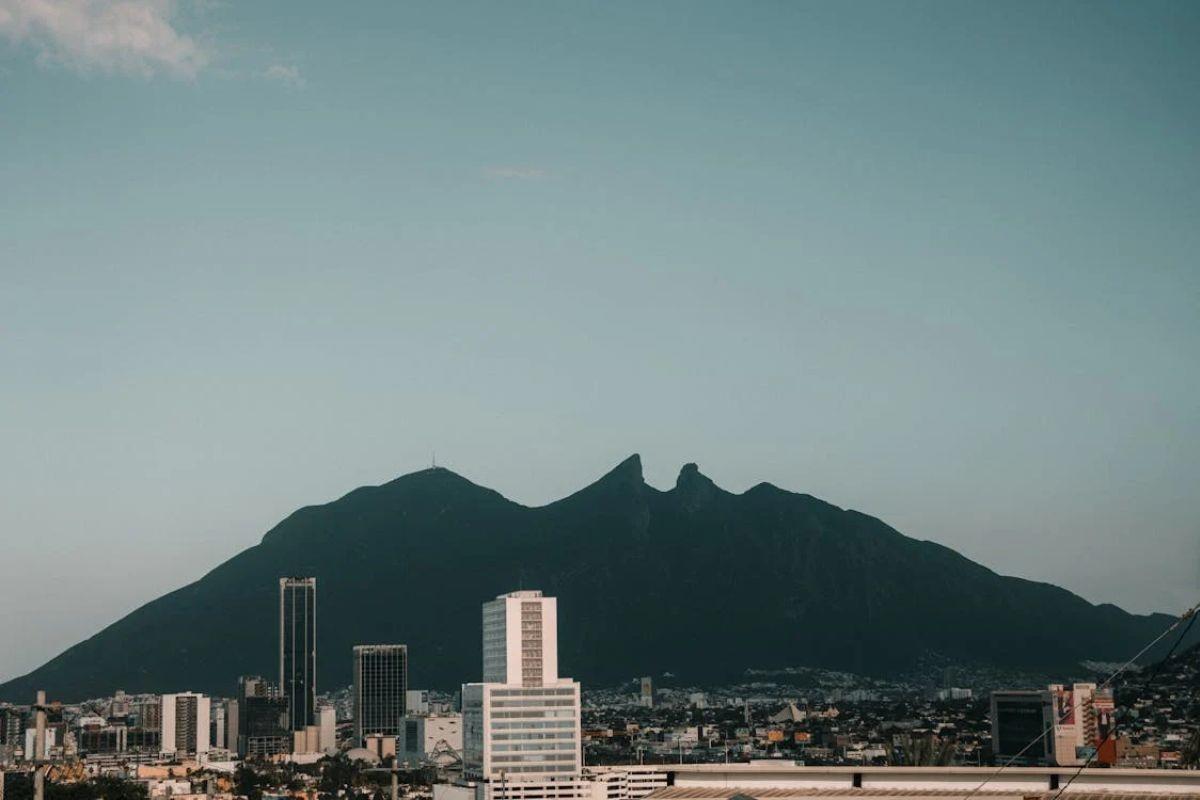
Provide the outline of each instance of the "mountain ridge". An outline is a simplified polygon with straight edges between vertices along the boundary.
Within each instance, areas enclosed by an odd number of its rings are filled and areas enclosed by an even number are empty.
[[[425,469],[373,486],[359,487],[328,503],[298,508],[265,533],[257,543],[215,567],[203,577],[143,605],[29,673],[0,684],[0,699],[22,701],[38,687],[63,700],[126,691],[198,690],[229,695],[239,674],[274,674],[277,576],[308,573],[318,577],[318,673],[324,686],[347,684],[353,643],[395,641],[410,644],[412,684],[447,688],[479,677],[479,604],[518,585],[535,586],[560,597],[560,663],[575,678],[608,684],[664,670],[699,681],[727,680],[749,667],[807,665],[876,675],[907,668],[931,651],[966,660],[1023,668],[1065,669],[1085,658],[1123,660],[1168,625],[1170,616],[1128,614],[1112,604],[1094,604],[1057,586],[999,574],[943,545],[906,536],[876,517],[762,482],[737,495],[720,488],[692,462],[683,466],[673,487],[662,491],[645,483],[640,456],[633,454],[586,487],[542,506],[524,506],[443,467]]]

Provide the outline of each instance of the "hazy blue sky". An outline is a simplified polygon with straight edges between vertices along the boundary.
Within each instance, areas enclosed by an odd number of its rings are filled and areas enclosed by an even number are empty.
[[[428,465],[430,457],[525,504],[543,504],[587,483],[636,450],[652,483],[666,488],[687,460],[735,492],[765,480],[879,516],[909,535],[947,544],[1001,572],[1057,582],[1089,598],[1140,611],[1181,611],[1200,590],[1200,3],[949,2],[227,3],[0,0],[0,608],[0,679],[26,670],[151,598],[191,580],[251,543],[289,511]]]

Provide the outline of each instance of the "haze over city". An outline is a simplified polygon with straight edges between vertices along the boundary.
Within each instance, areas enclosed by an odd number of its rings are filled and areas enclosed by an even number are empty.
[[[1129,611],[1181,613],[1200,586],[1199,319],[1200,187],[1200,5],[1183,3],[529,4],[127,3],[138,15],[103,14],[106,4],[0,1],[0,533],[0,604],[0,642],[0,679],[15,677],[248,547],[292,511],[438,463],[525,505],[541,505],[579,489],[637,451],[652,485],[669,488],[686,461],[734,492],[764,481],[878,517],[907,535],[944,544],[1001,573],[1047,581]]]

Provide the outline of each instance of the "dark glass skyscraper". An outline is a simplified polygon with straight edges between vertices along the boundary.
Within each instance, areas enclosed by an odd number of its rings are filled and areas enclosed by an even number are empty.
[[[406,711],[407,672],[407,647],[399,644],[354,646],[354,715],[356,743],[361,746],[364,736],[371,734],[399,736]]]
[[[302,730],[314,722],[316,707],[316,577],[286,577],[280,579],[280,620],[279,687],[288,700],[288,727],[292,730]]]

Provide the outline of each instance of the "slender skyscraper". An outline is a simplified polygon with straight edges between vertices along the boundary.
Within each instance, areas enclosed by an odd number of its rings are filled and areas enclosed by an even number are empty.
[[[301,730],[314,723],[316,708],[316,577],[286,577],[280,579],[280,615],[279,686],[289,701],[288,726],[292,731]]]
[[[406,708],[407,676],[407,647],[399,644],[377,644],[354,646],[354,706],[355,740],[360,747],[364,736],[372,734],[398,736]]]

